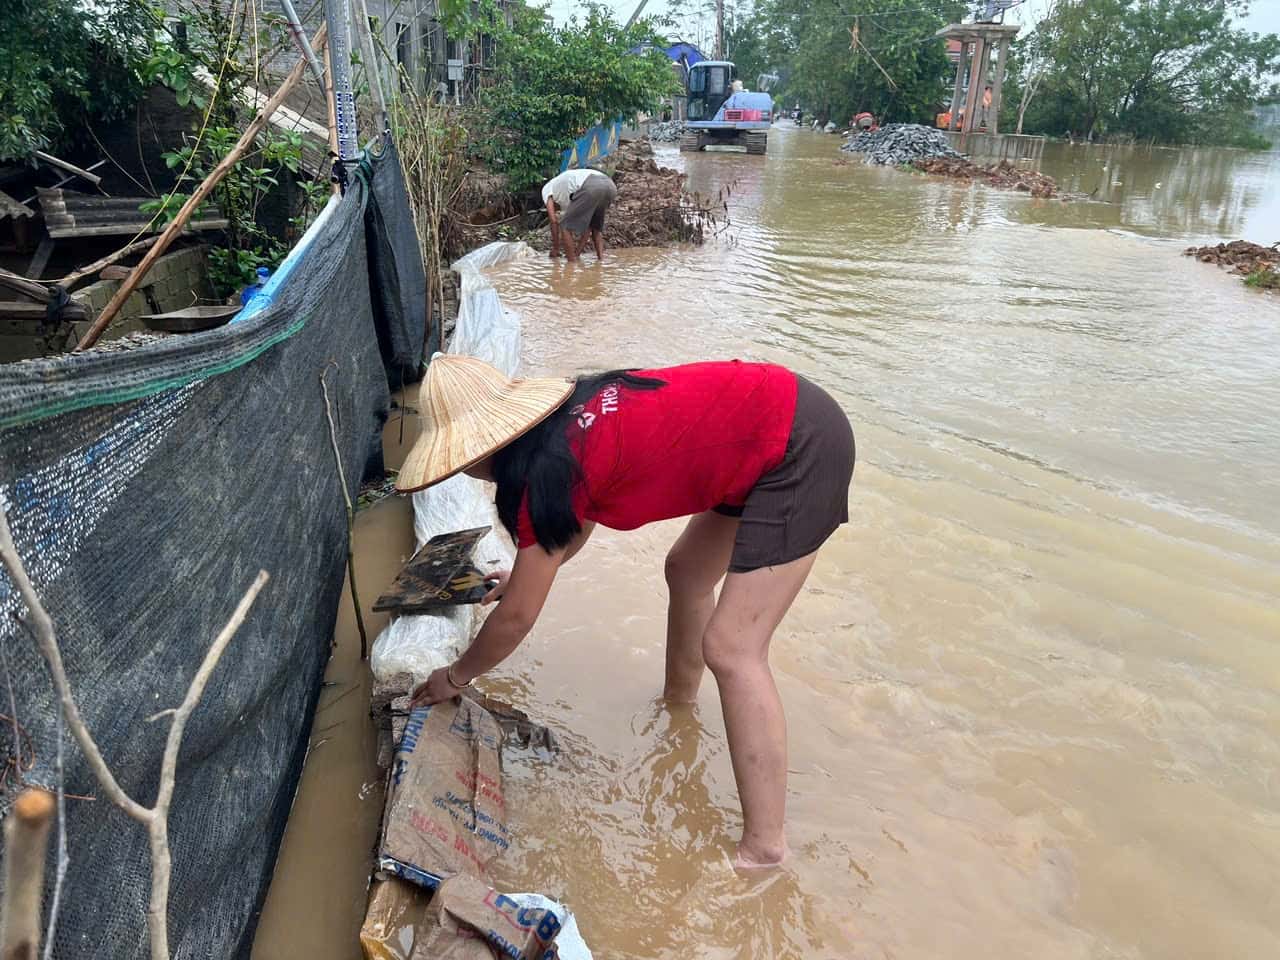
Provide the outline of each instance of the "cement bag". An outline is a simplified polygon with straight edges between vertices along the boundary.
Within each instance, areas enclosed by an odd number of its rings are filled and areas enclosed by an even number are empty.
[[[486,268],[516,259],[533,255],[534,251],[527,244],[495,242],[473,251],[454,263],[451,268],[460,275],[460,293],[459,314],[448,352],[475,357],[489,363],[509,376],[515,376],[519,366],[521,347],[520,319],[518,314],[503,307],[496,290],[482,272]]]
[[[434,897],[416,886],[394,879],[376,882],[360,935],[365,960],[462,960],[519,957],[542,960],[558,956],[560,960],[592,960],[592,956],[580,934],[573,914],[557,903],[537,894],[500,894],[471,877],[460,877],[446,881]]]
[[[386,810],[378,862],[379,871],[431,889],[460,873],[485,878],[490,865],[510,847],[500,760],[503,731],[492,714],[465,696],[412,710],[397,748],[391,773],[391,793]]]

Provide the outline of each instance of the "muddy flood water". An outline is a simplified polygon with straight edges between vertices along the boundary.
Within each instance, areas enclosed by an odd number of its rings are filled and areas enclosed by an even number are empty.
[[[715,688],[708,678],[696,709],[675,712],[660,705],[665,607],[662,560],[678,522],[623,535],[603,530],[563,572],[533,636],[485,685],[552,726],[565,744],[559,762],[505,771],[516,842],[494,877],[500,889],[541,891],[571,905],[598,960],[775,958],[1274,958],[1280,952],[1280,305],[1225,273],[1179,256],[1189,242],[1280,239],[1280,154],[1050,147],[1044,170],[1098,201],[1063,204],[837,161],[837,139],[779,127],[764,158],[660,151],[660,162],[686,166],[694,187],[710,194],[732,185],[727,233],[704,248],[611,252],[603,268],[526,259],[493,272],[501,297],[523,315],[528,374],[733,357],[783,362],[828,388],[845,406],[859,439],[850,523],[832,539],[773,643],[772,660],[790,722],[789,865],[765,877],[738,877],[727,860],[741,823]],[[359,796],[369,776],[354,746],[317,783],[309,767],[299,803],[319,790],[322,813],[292,825],[255,956],[354,957],[367,853],[345,836],[352,819],[375,820],[381,796]],[[409,548],[381,528],[394,502],[364,514],[363,560]],[[289,857],[312,863],[289,876]]]

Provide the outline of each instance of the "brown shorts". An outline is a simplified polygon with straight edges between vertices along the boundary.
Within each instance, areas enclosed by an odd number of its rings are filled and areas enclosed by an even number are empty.
[[[799,376],[794,420],[784,457],[779,465],[760,477],[741,508],[726,505],[714,508],[717,513],[741,518],[728,571],[743,572],[785,564],[816,551],[840,525],[848,522],[848,494],[855,462],[855,442],[850,422],[836,401],[821,388]]]
[[[575,235],[580,235],[589,229],[603,230],[605,213],[617,196],[617,187],[607,175],[592,175],[585,180],[579,190],[571,195],[568,207],[564,212],[561,221],[562,227]]]

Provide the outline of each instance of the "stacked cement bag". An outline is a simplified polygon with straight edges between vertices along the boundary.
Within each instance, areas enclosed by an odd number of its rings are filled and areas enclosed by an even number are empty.
[[[517,314],[504,308],[496,292],[481,270],[534,252],[524,243],[492,243],[463,257],[452,266],[461,277],[459,315],[449,352],[481,358],[511,377],[517,373],[521,347],[520,321]],[[370,665],[376,679],[388,680],[397,674],[411,674],[416,682],[425,681],[431,672],[453,661],[468,646],[478,626],[478,608],[474,603],[443,608],[436,614],[399,616],[380,633],[373,646]],[[497,517],[490,486],[461,474],[413,495],[415,536],[419,550],[432,536],[482,526],[492,527],[474,551],[475,565],[484,572],[510,568],[515,553]]]
[[[868,163],[898,166],[912,163],[917,160],[939,157],[959,157],[959,153],[952,148],[946,135],[940,130],[916,124],[891,124],[874,131],[865,131],[852,136],[841,150],[861,154]]]

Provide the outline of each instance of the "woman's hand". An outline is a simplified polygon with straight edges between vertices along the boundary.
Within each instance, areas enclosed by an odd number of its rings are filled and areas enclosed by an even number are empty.
[[[490,590],[480,601],[482,605],[487,605],[502,599],[511,574],[510,570],[499,570],[488,574],[485,578],[486,584],[493,584]]]
[[[432,672],[427,681],[413,690],[410,703],[411,708],[439,703],[457,696],[464,688],[457,687],[448,679],[448,667],[443,667]]]

